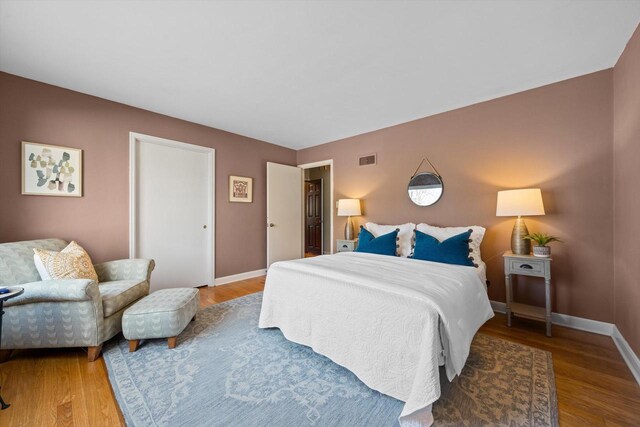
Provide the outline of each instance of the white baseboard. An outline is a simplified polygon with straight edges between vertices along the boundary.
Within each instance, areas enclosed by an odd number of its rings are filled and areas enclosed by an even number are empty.
[[[615,324],[613,327],[613,333],[612,337],[618,349],[630,370],[638,383],[640,384],[640,360],[633,350],[629,345],[620,332]]]
[[[636,380],[640,385],[640,360],[626,341],[618,329],[614,324],[558,313],[552,313],[552,323],[556,325],[612,337],[613,340],[626,363]],[[491,300],[490,302],[494,312],[502,313],[506,313],[506,303]]]
[[[214,286],[226,284],[238,281],[244,280],[261,276],[266,275],[266,269],[261,269],[252,271],[221,277],[215,278],[214,282]]]
[[[603,335],[612,336],[615,326],[614,324],[584,318],[557,313],[552,313],[552,323],[557,325],[579,330],[590,332]]]
[[[585,331],[603,335],[612,336],[614,325],[609,323],[568,315],[559,313],[552,313],[552,324]],[[506,313],[506,303],[491,300],[491,305],[494,312],[502,313],[502,314]]]
[[[491,306],[494,312],[505,314],[506,312],[506,304],[503,302],[501,302],[490,300]]]

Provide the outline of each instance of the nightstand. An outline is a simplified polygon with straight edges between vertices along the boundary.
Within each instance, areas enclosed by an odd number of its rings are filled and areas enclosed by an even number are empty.
[[[551,258],[545,258],[528,255],[516,255],[509,251],[503,254],[504,262],[506,296],[507,325],[511,327],[511,315],[525,318],[542,321],[546,323],[546,335],[551,337]],[[520,275],[543,278],[545,285],[545,307],[541,307],[513,302],[513,293],[511,279],[511,275]]]
[[[338,239],[337,242],[337,251],[340,252],[352,252],[356,249],[357,245],[358,239],[352,240],[342,240]]]

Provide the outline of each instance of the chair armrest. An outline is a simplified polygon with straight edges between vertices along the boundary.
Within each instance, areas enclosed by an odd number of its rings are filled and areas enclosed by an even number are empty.
[[[105,282],[119,280],[145,280],[150,283],[150,277],[155,265],[154,259],[123,259],[94,265],[97,274],[100,282]]]
[[[66,280],[49,280],[15,285],[24,288],[24,293],[14,298],[10,299],[4,303],[5,307],[41,302],[57,302],[86,301],[95,299],[100,300],[100,293],[97,283],[89,279],[70,279]]]

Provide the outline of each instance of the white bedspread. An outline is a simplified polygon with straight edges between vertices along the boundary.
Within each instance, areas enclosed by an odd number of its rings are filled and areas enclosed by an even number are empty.
[[[278,327],[288,340],[308,346],[350,370],[369,387],[406,403],[399,418],[402,425],[430,425],[433,421],[430,405],[440,397],[439,366],[443,359],[449,381],[460,373],[468,356],[472,339],[481,325],[494,316],[483,283],[476,268],[443,264],[403,258],[360,253],[341,253],[333,255],[275,263],[268,270],[259,323],[260,328]]]

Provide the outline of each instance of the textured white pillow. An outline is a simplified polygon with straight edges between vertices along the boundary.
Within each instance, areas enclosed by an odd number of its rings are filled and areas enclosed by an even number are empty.
[[[421,223],[417,225],[417,230],[427,234],[441,241],[445,240],[456,235],[463,233],[471,229],[472,232],[470,237],[472,241],[468,244],[471,250],[471,255],[474,259],[475,264],[479,264],[482,259],[481,257],[480,246],[484,236],[486,229],[480,226],[447,227],[438,227],[429,225],[425,223]]]
[[[415,223],[408,223],[400,225],[380,225],[375,223],[369,222],[365,224],[365,228],[376,237],[390,233],[398,229],[400,230],[398,234],[399,239],[398,243],[399,247],[397,253],[402,257],[406,257],[410,255],[412,250],[412,245],[413,231],[415,228]]]
[[[51,251],[38,248],[34,248],[34,262],[42,280],[77,279],[90,279],[98,283],[98,277],[88,254],[77,242],[72,241],[69,245],[60,251]]]

